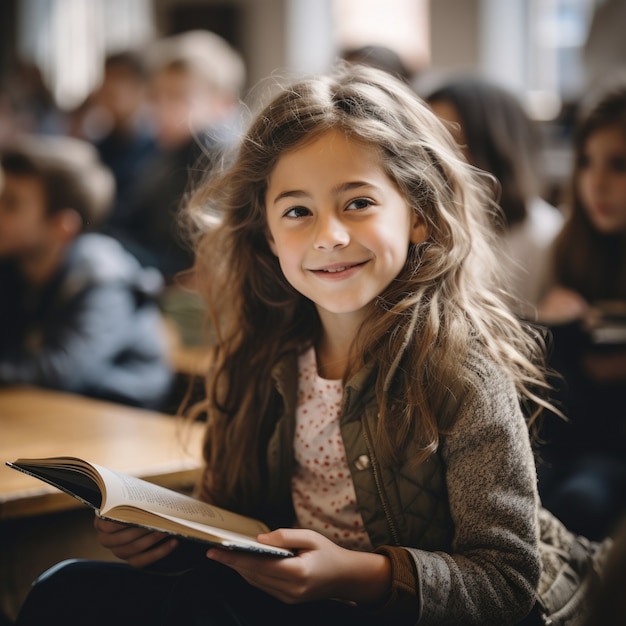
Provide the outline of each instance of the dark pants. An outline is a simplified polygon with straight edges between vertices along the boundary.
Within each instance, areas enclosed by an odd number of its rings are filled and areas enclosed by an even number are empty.
[[[137,569],[122,563],[72,560],[63,562],[44,573],[35,583],[21,610],[15,626],[44,626],[48,624],[61,624],[68,626],[246,626],[270,624],[274,626],[379,626],[390,622],[374,617],[360,608],[332,600],[292,605],[285,604],[252,587],[231,570],[218,564],[209,562],[205,566],[177,574],[166,574]],[[536,606],[520,626],[539,626],[543,624]],[[413,624],[416,616],[410,618],[394,620],[393,624]]]
[[[176,574],[157,573],[135,568],[122,563],[83,561],[74,560],[61,563],[44,573],[34,584],[17,619],[16,626],[44,626],[48,624],[99,626],[251,626],[257,624],[337,625],[376,624],[380,623],[359,608],[335,601],[323,601],[292,605],[285,604],[247,584],[238,574],[219,564],[209,562],[204,566]]]

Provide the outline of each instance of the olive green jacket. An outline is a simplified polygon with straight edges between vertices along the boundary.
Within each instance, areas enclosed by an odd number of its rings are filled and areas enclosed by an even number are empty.
[[[478,355],[469,361],[465,373],[469,390],[462,402],[454,432],[441,438],[439,450],[422,464],[412,464],[412,447],[409,441],[403,467],[388,469],[378,463],[374,436],[378,412],[374,391],[373,371],[368,367],[357,373],[345,386],[340,426],[360,512],[373,546],[392,560],[392,596],[382,612],[392,623],[510,625],[524,617],[534,604],[542,567],[539,548],[538,501],[534,460],[526,426],[513,385],[496,366]],[[273,378],[283,401],[283,409],[276,418],[268,449],[269,507],[284,507],[290,500],[290,479],[294,465],[293,450],[298,372],[295,355],[274,367]]]
[[[411,461],[417,454],[415,443],[407,442],[404,465],[393,469],[381,466],[377,458],[375,437],[378,409],[374,391],[375,373],[371,367],[363,368],[345,385],[340,427],[360,513],[374,549],[390,558],[392,573],[391,595],[384,607],[370,607],[374,616],[388,624],[508,625],[520,623],[536,602],[546,622],[555,626],[585,625],[590,587],[597,582],[599,569],[611,543],[594,544],[569,532],[555,517],[541,507],[537,493],[535,464],[527,428],[513,384],[495,364],[478,354],[467,360],[463,375],[467,383],[465,396],[459,399],[457,418],[452,433],[441,435],[438,450],[420,465]],[[269,434],[266,464],[264,468],[263,510],[257,513],[273,527],[293,525],[295,518],[291,497],[291,478],[295,465],[293,448],[298,389],[298,357],[292,353],[271,370],[280,401],[277,411],[270,413],[260,431]]]

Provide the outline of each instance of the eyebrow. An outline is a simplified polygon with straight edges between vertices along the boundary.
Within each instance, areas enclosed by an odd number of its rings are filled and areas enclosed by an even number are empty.
[[[356,189],[367,188],[375,190],[379,188],[374,184],[362,181],[352,181],[350,182],[342,183],[334,187],[331,191],[335,195]],[[304,198],[309,197],[308,193],[302,190],[288,190],[278,194],[271,203],[275,204],[280,200],[286,198]]]

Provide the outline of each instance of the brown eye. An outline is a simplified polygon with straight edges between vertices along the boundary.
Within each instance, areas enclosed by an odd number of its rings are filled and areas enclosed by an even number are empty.
[[[373,201],[367,198],[360,198],[351,201],[346,208],[353,210],[360,210],[365,209],[374,204]]]
[[[284,217],[295,218],[299,218],[309,216],[311,213],[309,209],[305,207],[301,206],[295,206],[297,207],[292,207],[286,211],[283,215]]]

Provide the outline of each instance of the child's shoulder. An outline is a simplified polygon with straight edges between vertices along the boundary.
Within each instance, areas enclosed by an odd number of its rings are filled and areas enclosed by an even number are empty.
[[[461,407],[470,407],[469,412],[474,414],[472,419],[476,420],[481,413],[487,419],[501,413],[504,408],[507,413],[519,405],[519,399],[515,385],[510,375],[501,364],[500,364],[483,349],[473,348],[462,363],[460,375],[463,377],[465,394]]]
[[[115,284],[156,296],[162,288],[163,282],[160,274],[155,268],[145,268],[115,239],[106,235],[98,233],[87,233],[78,236],[69,250],[66,267],[66,278],[64,282],[69,283],[75,291],[97,285]]]
[[[462,371],[469,388],[479,388],[483,389],[500,388],[503,384],[508,386],[510,382],[509,378],[503,367],[483,348],[479,346],[474,346],[470,350],[467,356],[461,364]]]

